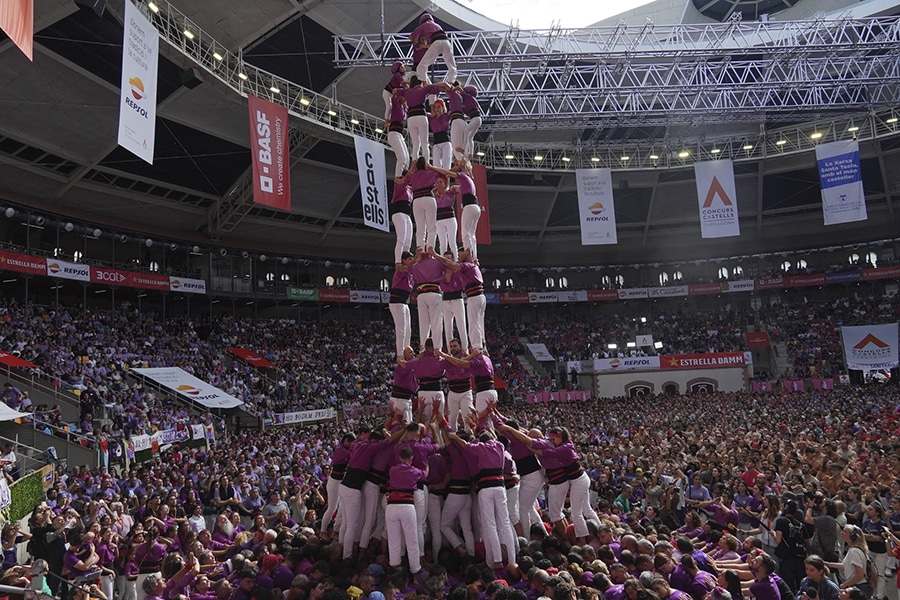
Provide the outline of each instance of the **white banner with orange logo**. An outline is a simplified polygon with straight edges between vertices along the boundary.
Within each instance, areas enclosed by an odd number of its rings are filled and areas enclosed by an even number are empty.
[[[209,408],[233,408],[244,404],[242,401],[220,390],[197,378],[180,368],[174,367],[166,367],[162,368],[133,368],[131,371],[153,381],[163,387],[179,395],[184,399],[200,404]]]
[[[187,293],[206,294],[206,285],[205,280],[181,277],[169,276],[169,290],[173,292]]]
[[[699,162],[694,165],[698,194],[698,200],[700,213],[701,233],[702,238],[715,238],[740,236],[737,201],[732,160],[722,159],[714,161]]]
[[[841,334],[844,353],[848,369],[860,370],[875,369],[890,369],[898,367],[898,323],[860,326],[841,326]]]
[[[72,263],[55,259],[56,258],[48,258],[46,267],[48,276],[79,281],[89,282],[91,279],[90,267],[84,264]]]
[[[159,33],[130,0],[125,1],[125,12],[119,122],[118,131],[118,144],[147,162],[153,164],[155,133],[155,122],[157,95],[157,82]]]
[[[28,58],[33,61],[33,34],[34,12],[33,0],[3,0],[0,4],[0,27]]]
[[[576,177],[582,245],[617,244],[617,238],[615,212],[610,169],[576,169]]]

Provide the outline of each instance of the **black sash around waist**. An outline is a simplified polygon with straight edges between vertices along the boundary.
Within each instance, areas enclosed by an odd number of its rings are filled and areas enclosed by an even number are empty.
[[[417,116],[426,116],[425,104],[419,104],[417,105],[409,106],[408,109],[407,118]]]
[[[392,202],[389,206],[389,212],[391,216],[400,213],[412,216],[411,202],[403,200],[405,201]]]
[[[471,118],[479,117],[481,113],[480,114],[480,109],[475,109],[469,110],[466,114],[467,116]]]
[[[541,466],[537,458],[534,454],[530,454],[530,455],[520,459],[515,459],[517,473],[522,477],[541,469]]]
[[[413,190],[413,199],[424,197],[433,197],[433,188],[427,188],[417,189]]]
[[[497,468],[495,469],[481,469],[478,474],[477,485],[477,489],[480,490],[492,487],[500,487],[504,486],[504,478],[502,468]]]
[[[433,144],[445,143],[450,141],[449,135],[449,131],[443,130],[445,131],[437,131],[433,132]]]
[[[443,292],[443,300],[446,301],[451,300],[462,299],[462,290],[457,290],[448,292],[447,291]]]
[[[367,481],[379,486],[383,485],[387,483],[387,473],[383,470],[371,468],[367,475]]]
[[[446,490],[448,494],[466,495],[470,493],[470,485],[468,480],[457,480],[451,479],[448,483]]]
[[[391,397],[402,399],[410,399],[414,396],[414,392],[405,388],[393,384],[391,393]]]
[[[451,392],[460,393],[464,393],[472,390],[471,381],[469,378],[465,379],[449,380],[448,381],[449,388]]]
[[[460,119],[464,119],[464,114],[461,110],[459,111],[453,111],[450,113],[450,117],[451,121]]]
[[[466,297],[475,297],[483,294],[484,290],[483,283],[473,282],[466,285],[465,287]]]
[[[494,380],[493,376],[487,375],[483,376],[474,376],[475,384],[475,388],[476,392],[482,392],[492,390],[494,389]]]
[[[419,391],[441,391],[441,385],[440,378],[426,377],[421,377],[419,383]]]
[[[438,30],[431,33],[430,42],[447,39],[448,37],[446,33],[442,30]]]
[[[368,475],[367,471],[355,468],[348,468],[342,480],[342,485],[353,489],[360,490],[367,479]]]
[[[404,125],[402,121],[391,121],[389,125],[389,132],[395,132],[403,134],[404,130]]]
[[[439,207],[437,209],[436,220],[441,220],[455,218],[455,210],[453,205],[449,205],[451,206]]]
[[[462,195],[463,206],[473,205],[478,203],[477,198],[474,194],[467,194]]]
[[[413,490],[391,490],[387,492],[387,504],[391,505],[394,504],[414,504]]]
[[[390,291],[390,298],[389,303],[393,303],[404,304],[409,300],[410,292],[402,289],[392,288]]]
[[[332,469],[330,477],[333,479],[340,480],[344,477],[349,463],[333,464]]]
[[[433,293],[442,294],[439,283],[428,282],[430,283],[423,283],[416,286],[416,291],[421,294],[424,293]]]

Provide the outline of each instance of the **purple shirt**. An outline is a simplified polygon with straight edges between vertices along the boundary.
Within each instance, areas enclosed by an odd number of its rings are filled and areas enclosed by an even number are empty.
[[[441,132],[445,132],[448,130],[450,122],[450,113],[445,112],[439,116],[433,115],[428,115],[428,119],[430,131],[434,133]]]
[[[539,448],[543,451],[541,457],[541,461],[545,469],[549,470],[567,466],[579,460],[578,454],[575,450],[574,445],[571,441],[566,442],[558,446],[554,446],[550,440],[542,440],[538,439],[533,442],[533,448]]]
[[[413,369],[406,367],[402,367],[398,365],[394,370],[393,385],[414,392],[418,389],[418,377],[416,373]]]
[[[469,360],[470,366],[470,372],[473,377],[484,376],[493,376],[494,372],[493,365],[489,357],[485,355],[483,355]]]
[[[400,450],[404,447],[409,447],[413,453],[413,466],[419,469],[425,469],[428,464],[428,458],[430,454],[437,453],[440,449],[437,445],[424,441],[408,441],[397,445],[393,449],[393,465],[400,464],[399,456]]]
[[[466,173],[462,171],[456,174],[455,180],[459,187],[459,193],[464,195],[467,194],[476,195],[476,188],[473,179]]]
[[[432,257],[426,256],[408,268],[415,284],[434,283],[439,283],[442,279],[445,267],[440,261]]]
[[[417,26],[410,35],[409,39],[414,42],[419,38],[423,38],[426,42],[430,43],[432,39],[432,35],[436,32],[443,32],[442,27],[433,20],[428,20]]]
[[[449,468],[449,472],[451,480],[469,480],[471,476],[468,464],[464,455],[458,446],[450,443],[447,447],[447,451],[450,458]]]
[[[412,278],[409,272],[407,272],[396,270],[392,279],[391,289],[402,290],[402,291],[411,292],[413,285]]]
[[[388,487],[392,490],[412,490],[416,488],[419,481],[424,480],[426,476],[426,471],[404,463],[399,463],[391,468],[389,474]]]
[[[401,99],[401,98],[395,95],[391,100],[390,121],[402,123],[407,120],[408,109],[406,104]]]
[[[398,89],[397,93],[404,97],[410,110],[421,107],[423,112],[420,116],[424,116],[424,104],[425,100],[428,95],[437,95],[441,93],[442,89],[434,85],[430,85],[424,86],[420,85],[406,89]]]
[[[414,193],[426,190],[431,190],[434,186],[438,178],[442,177],[442,175],[432,169],[424,169],[410,172],[407,176],[407,180]]]
[[[370,442],[366,440],[354,441],[351,445],[351,450],[348,467],[364,471],[368,471],[377,452],[391,444],[390,440],[382,440],[375,442]]]
[[[447,361],[445,375],[448,381],[468,380],[471,376],[470,369],[466,367],[458,367]]]
[[[350,450],[344,447],[340,442],[333,450],[331,459],[332,467],[333,468],[338,465],[345,465],[349,463],[350,454]]]
[[[440,379],[445,373],[448,363],[445,359],[436,357],[433,355],[426,354],[407,363],[407,368],[416,373],[420,381],[424,379]]]
[[[504,449],[501,442],[494,440],[490,440],[486,442],[469,442],[466,447],[470,450],[469,454],[476,457],[479,471],[487,469],[502,469],[504,465]]]
[[[476,264],[467,262],[460,262],[460,272],[463,278],[464,286],[474,282],[479,285],[483,285],[483,278],[480,269]]]
[[[395,183],[392,195],[391,203],[410,202],[412,201],[412,191],[408,184],[404,183]]]
[[[459,271],[451,271],[449,281],[447,280],[446,273],[444,279],[440,282],[441,289],[444,293],[460,291],[464,288],[462,277]]]
[[[457,192],[450,190],[443,194],[435,194],[436,204],[438,208],[455,207]]]
[[[480,112],[480,107],[476,98],[467,93],[463,92],[462,97],[463,110],[467,115],[474,111]]]
[[[446,459],[441,453],[431,453],[427,459],[429,468],[425,482],[428,486],[442,482],[449,472],[449,467]]]
[[[463,108],[463,94],[461,88],[458,86],[453,86],[447,91],[448,103],[448,113],[457,112],[462,112]]]

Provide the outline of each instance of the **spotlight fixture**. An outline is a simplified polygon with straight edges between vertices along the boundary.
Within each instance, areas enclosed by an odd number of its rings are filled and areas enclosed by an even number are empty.
[[[817,131],[817,132],[812,133],[810,136],[811,139],[816,140],[820,139],[823,137],[823,133]]]
[[[754,147],[752,144],[745,144],[742,148],[743,150],[748,151],[752,151]]]
[[[218,61],[222,61],[224,58],[222,54],[217,51],[213,51],[213,58]]]
[[[102,233],[102,232],[99,228],[95,228],[92,232],[92,236],[95,238],[100,238]]]
[[[118,238],[121,244],[122,242],[123,244],[127,242],[129,238],[128,237],[126,234],[120,234]]]
[[[219,255],[223,257],[228,255],[228,250],[224,248],[220,248],[219,251]]]
[[[329,268],[333,265],[332,264],[330,260],[326,260],[325,262],[324,260],[324,266],[328,268]]]
[[[782,146],[787,144],[787,140],[785,139],[780,139],[776,141],[776,145],[778,146]]]
[[[196,245],[194,245],[191,250],[192,253],[195,254],[200,254],[200,247]]]
[[[151,248],[153,245],[153,240],[148,238],[149,239],[145,239],[144,244],[147,248]]]
[[[34,218],[34,223],[38,226],[43,226],[45,222],[45,218],[43,216],[39,216]]]
[[[327,114],[332,117],[336,117],[337,116],[337,112],[332,109],[328,109]]]
[[[383,133],[383,129],[381,128],[377,128],[376,126],[375,131],[375,132],[380,134]]]
[[[242,80],[246,81],[248,78],[248,76],[243,72],[239,72],[238,77]]]
[[[73,223],[69,222],[66,222],[63,227],[66,232],[72,232],[75,228]]]
[[[184,37],[189,40],[194,40],[195,38],[195,34],[187,28],[185,28],[183,32]]]
[[[4,213],[7,218],[11,218],[15,217],[16,213],[15,209],[11,207],[8,207],[5,211]]]
[[[600,162],[600,158],[598,157],[591,157],[590,161],[595,163]]]
[[[310,105],[310,101],[309,99],[305,97],[301,97],[299,100],[299,103],[304,106],[308,106]]]
[[[270,87],[269,90],[274,94],[280,94],[280,89],[277,85],[273,83]]]
[[[506,153],[504,157],[507,160],[512,160],[516,157],[511,153]]]
[[[159,12],[159,8],[157,4],[152,1],[148,3],[148,7],[153,13],[158,14]]]
[[[719,148],[713,148],[710,152],[715,155],[721,153],[721,149]],[[689,155],[685,152],[683,157],[681,153],[680,152],[678,156],[683,158],[688,156]]]
[[[344,266],[346,270],[349,270],[351,267],[352,266],[351,263],[347,262]]]
[[[355,125],[359,125],[360,123],[360,121],[359,120],[355,118],[351,118],[351,124]]]
[[[243,259],[247,259],[250,256],[248,251],[245,250],[241,252],[241,256]]]
[[[177,243],[173,242],[169,244],[169,248],[172,252],[173,251],[177,250],[178,246]]]
[[[690,156],[690,152],[686,150],[683,150],[678,153],[678,157],[684,159],[684,158],[688,158]]]
[[[268,257],[264,254],[260,254],[262,255],[259,255],[258,259],[260,262],[264,262],[266,261]]]
[[[282,257],[281,262],[282,265],[287,265],[289,262],[289,258],[287,257]]]

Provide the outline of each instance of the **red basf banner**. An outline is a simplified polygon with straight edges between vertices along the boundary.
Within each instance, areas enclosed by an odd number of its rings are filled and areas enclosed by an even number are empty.
[[[476,230],[476,240],[479,245],[491,245],[490,216],[486,169],[484,165],[476,164],[472,166],[472,178],[475,185],[478,202],[481,208],[481,215],[478,222]]]
[[[33,0],[1,0],[0,5],[0,27],[28,58],[33,61],[33,33],[34,11]]]
[[[248,99],[252,161],[253,185],[254,192],[253,197],[254,202],[278,209],[287,211],[291,209],[289,176],[290,160],[288,142],[289,125],[287,109],[249,94]]]

